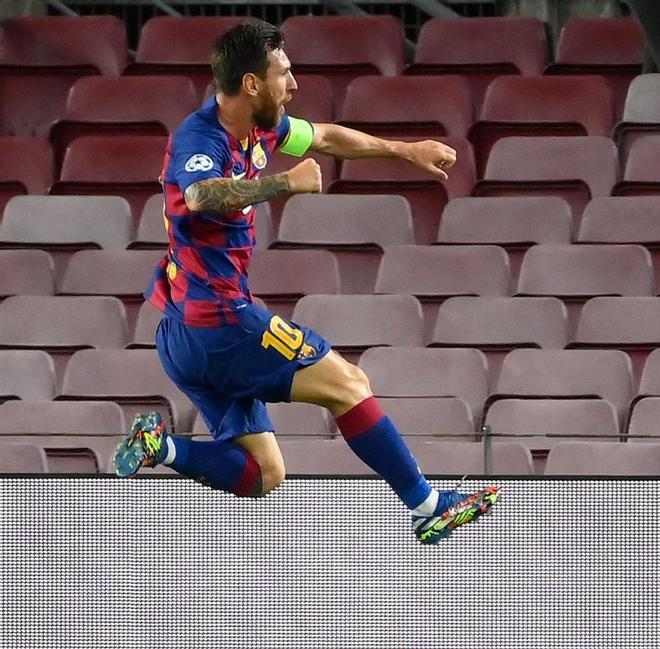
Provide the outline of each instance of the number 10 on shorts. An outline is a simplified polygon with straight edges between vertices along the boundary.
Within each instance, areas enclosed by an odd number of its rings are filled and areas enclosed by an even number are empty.
[[[269,329],[264,332],[262,337],[261,344],[265,349],[272,347],[282,355],[289,361],[293,360],[303,343],[304,337],[301,331],[291,326],[279,316],[273,316],[269,323]]]

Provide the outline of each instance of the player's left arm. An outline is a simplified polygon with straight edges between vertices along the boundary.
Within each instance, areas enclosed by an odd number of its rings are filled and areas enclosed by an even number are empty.
[[[409,142],[382,139],[353,129],[334,124],[316,123],[313,126],[313,137],[310,150],[335,157],[345,159],[392,157],[405,160],[442,180],[448,179],[445,169],[452,167],[456,161],[456,150],[438,141],[428,140]]]

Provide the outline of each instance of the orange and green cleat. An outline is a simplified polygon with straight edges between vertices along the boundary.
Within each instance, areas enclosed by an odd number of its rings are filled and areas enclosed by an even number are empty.
[[[121,477],[128,477],[134,475],[142,466],[153,467],[162,462],[167,455],[167,429],[159,413],[152,411],[147,413],[139,413],[135,415],[128,436],[117,446],[113,459],[113,464],[117,475]]]

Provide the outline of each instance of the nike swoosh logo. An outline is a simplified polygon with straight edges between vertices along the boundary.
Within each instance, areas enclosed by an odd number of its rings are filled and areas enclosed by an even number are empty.
[[[242,172],[236,175],[233,171],[232,174],[232,179],[241,179],[245,176],[247,172],[245,171]]]

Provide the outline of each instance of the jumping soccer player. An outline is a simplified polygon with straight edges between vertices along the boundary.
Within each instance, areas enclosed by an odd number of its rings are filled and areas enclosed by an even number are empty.
[[[409,143],[381,139],[333,124],[314,124],[286,115],[284,108],[297,88],[279,29],[263,21],[250,21],[232,28],[219,39],[211,61],[217,93],[183,122],[168,143],[162,175],[169,248],[145,295],[163,314],[156,335],[157,350],[167,374],[198,408],[215,440],[202,442],[169,435],[158,413],[136,414],[129,436],[119,445],[113,459],[118,476],[132,476],[143,466],[168,465],[181,474],[240,496],[262,496],[284,482],[285,467],[264,402],[292,401],[314,403],[329,409],[349,447],[388,483],[412,513],[414,534],[424,543],[436,543],[458,527],[484,514],[499,500],[499,487],[490,487],[472,494],[434,490],[424,476],[394,424],[382,413],[363,371],[340,357],[320,335],[254,305],[247,284],[247,270],[254,243],[254,205],[285,193],[321,193],[320,166],[309,157],[284,173],[259,177],[275,149],[299,158],[311,150],[341,158],[398,157],[443,180],[456,159],[456,151],[434,140]]]

